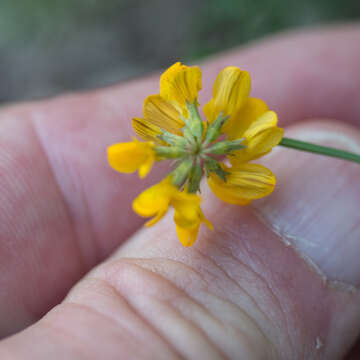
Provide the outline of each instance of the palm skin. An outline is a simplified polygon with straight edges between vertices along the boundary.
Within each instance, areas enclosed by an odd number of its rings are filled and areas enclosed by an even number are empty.
[[[360,326],[360,299],[357,292],[330,285],[290,247],[284,245],[280,238],[259,215],[259,206],[237,207],[220,203],[204,188],[204,210],[215,226],[215,231],[203,230],[192,249],[183,248],[177,240],[170,215],[151,230],[138,230],[143,222],[131,212],[131,200],[147,185],[153,183],[164,174],[164,167],[159,168],[143,183],[134,176],[118,175],[106,165],[106,147],[115,142],[128,140],[131,135],[131,118],[141,113],[142,99],[157,90],[158,75],[124,85],[83,95],[72,95],[52,100],[13,106],[3,109],[0,116],[0,254],[1,274],[0,311],[2,336],[14,335],[0,342],[0,359],[227,359],[342,359],[358,337]],[[339,119],[351,125],[358,125],[360,82],[350,81],[359,74],[360,49],[357,39],[360,35],[358,25],[340,28],[286,35],[215,59],[204,65],[204,82],[200,100],[209,98],[214,75],[226,65],[235,65],[248,70],[253,75],[254,95],[264,99],[279,113],[280,125],[288,125],[309,117]],[[292,152],[278,151],[263,161],[275,172],[282,185],[263,205],[282,202],[294,179],[285,164],[296,161],[306,165],[296,180],[303,183],[319,169],[319,175],[329,167],[338,168],[349,183],[354,197],[359,198],[358,182],[360,171],[354,165]],[[297,133],[317,129],[342,133],[359,143],[359,131],[342,123],[316,121],[297,125],[287,133],[295,137]]]

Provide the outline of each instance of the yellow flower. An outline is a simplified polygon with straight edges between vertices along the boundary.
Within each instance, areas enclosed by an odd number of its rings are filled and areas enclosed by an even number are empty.
[[[192,199],[188,199],[182,198],[173,198],[172,204],[175,210],[174,219],[176,226],[177,233],[180,241],[183,245],[187,247],[193,245],[198,235],[199,229],[202,222],[206,224],[212,231],[213,227],[211,222],[206,219],[200,207],[200,197],[194,194]]]
[[[164,180],[157,184],[147,189],[138,196],[133,202],[133,210],[139,215],[145,217],[154,217],[146,223],[146,226],[151,226],[158,222],[165,214],[168,210],[172,198],[178,191],[177,187],[174,186],[169,178],[165,178]]]
[[[237,151],[233,153],[234,156],[229,157],[232,164],[237,164],[256,159],[266,154],[272,150],[272,148],[279,144],[285,131],[281,128],[277,127],[277,116],[275,112],[271,111],[266,111],[251,122],[249,126],[245,129],[241,129],[235,125],[230,127],[229,134],[231,133],[230,139],[239,138],[245,138],[243,143],[246,147],[241,151]],[[239,118],[237,118],[238,122]]]
[[[254,199],[258,199],[268,195],[273,191],[276,183],[276,179],[272,172],[262,165],[250,163],[246,163],[231,167],[227,167],[224,163],[221,167],[227,172],[226,181],[224,181],[214,174],[209,174],[208,183],[212,191],[222,200],[232,204],[245,205]]]
[[[191,104],[197,104],[198,93],[201,88],[201,72],[198,66],[190,67],[183,65],[179,62],[177,62],[166,71],[165,71],[160,80],[160,96],[166,101],[174,105],[185,117],[187,113],[187,102]]]
[[[170,178],[165,178],[163,181],[147,189],[138,196],[133,202],[133,210],[139,215],[145,217],[154,217],[146,223],[146,226],[151,226],[158,222],[165,214],[168,210],[169,206],[173,206],[175,210],[174,220],[176,224],[177,233],[181,242],[184,246],[191,246],[196,239],[201,222],[204,222],[208,227],[212,228],[211,224],[204,216],[200,208],[201,199],[198,195],[180,191],[177,187],[173,185]]]
[[[151,142],[140,142],[134,138],[134,141],[126,143],[119,143],[113,145],[108,148],[108,161],[111,167],[117,171],[125,173],[131,173],[137,170],[139,171],[139,175],[142,179],[146,176],[151,169],[155,158],[154,144]]]
[[[117,144],[109,148],[109,162],[114,169],[123,172],[139,171],[140,176],[145,176],[150,169],[154,160],[177,159],[177,166],[164,180],[141,193],[133,202],[133,209],[139,215],[153,218],[145,224],[151,226],[161,219],[168,210],[170,206],[174,208],[174,220],[178,236],[183,246],[190,246],[196,241],[201,223],[205,223],[212,230],[212,225],[205,217],[200,206],[201,199],[197,194],[200,188],[200,181],[205,171],[211,189],[220,199],[230,204],[245,205],[256,199],[269,195],[274,189],[276,181],[275,177],[270,170],[263,166],[249,162],[266,154],[282,140],[283,130],[277,126],[277,115],[260,99],[249,97],[251,85],[250,76],[247,72],[233,66],[227,67],[219,73],[214,85],[212,99],[203,107],[208,122],[203,122],[198,111],[198,93],[201,88],[201,71],[197,66],[189,67],[177,62],[160,77],[160,94],[150,96],[144,101],[143,118],[133,118],[133,127],[136,134],[147,142],[143,143],[136,141],[131,143]],[[219,155],[227,156],[231,165],[217,161]]]
[[[204,107],[204,112],[209,122],[213,122],[221,111],[226,116],[232,116],[238,112],[241,107],[243,107],[247,100],[250,92],[251,84],[249,72],[243,71],[236,67],[230,66],[220,72],[214,84],[213,93],[213,97]]]

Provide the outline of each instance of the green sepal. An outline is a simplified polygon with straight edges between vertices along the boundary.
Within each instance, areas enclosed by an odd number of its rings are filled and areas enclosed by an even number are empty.
[[[205,146],[209,144],[220,136],[222,127],[225,123],[228,120],[229,116],[224,117],[222,113],[221,112],[214,122],[210,124],[210,125],[207,129],[205,137],[203,144],[203,146]]]
[[[243,149],[247,146],[243,144],[244,138],[243,138],[232,141],[228,140],[218,142],[213,145],[205,150],[203,151],[206,153],[210,153],[216,155],[224,155],[228,154],[233,151]]]
[[[191,131],[187,125],[185,127],[180,130],[183,132],[184,138],[188,144],[192,145],[192,146],[196,144],[196,140],[191,132]]]
[[[203,170],[202,168],[200,159],[198,157],[197,163],[192,168],[189,174],[188,188],[188,192],[191,193],[195,193],[199,190],[200,184],[201,179],[203,175]]]
[[[183,157],[186,153],[186,149],[184,147],[172,146],[155,146],[154,150],[155,150],[156,155],[161,158],[171,159]]]
[[[207,157],[205,161],[204,168],[205,166],[206,176],[208,177],[210,172],[212,172],[216,174],[219,178],[225,182],[226,182],[226,175],[229,173],[224,170],[223,169],[220,164],[217,160],[210,157]]]
[[[190,171],[191,171],[194,162],[192,158],[187,158],[182,161],[176,168],[176,169],[169,174],[173,184],[179,187],[181,187],[188,176]]]
[[[162,134],[157,136],[159,139],[164,141],[170,145],[181,147],[185,148],[187,143],[184,137],[171,133],[161,128]]]
[[[191,133],[194,137],[199,144],[202,140],[203,133],[204,129],[203,122],[199,114],[198,110],[198,106],[197,102],[196,102],[192,104],[187,101],[186,106],[187,104],[187,109],[189,113],[189,117],[187,125]]]

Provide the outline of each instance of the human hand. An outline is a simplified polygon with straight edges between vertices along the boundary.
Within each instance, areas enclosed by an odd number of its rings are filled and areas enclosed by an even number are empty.
[[[129,140],[131,132],[131,118],[140,114],[143,99],[158,89],[156,76],[104,90],[4,108],[0,116],[0,260],[1,274],[0,311],[2,336],[18,333],[0,342],[0,359],[341,359],[350,349],[360,332],[360,296],[355,286],[360,286],[359,238],[360,170],[357,164],[279,148],[263,160],[277,176],[278,184],[273,195],[248,207],[237,207],[219,202],[203,186],[205,214],[215,225],[215,232],[203,228],[193,248],[183,248],[177,238],[170,214],[152,229],[138,230],[143,222],[131,211],[131,200],[145,187],[161,177],[166,169],[159,167],[144,184],[132,176],[118,175],[106,164],[106,147],[116,142]],[[249,71],[253,80],[253,95],[264,99],[279,114],[280,126],[289,125],[287,135],[360,152],[359,118],[360,110],[360,63],[359,25],[283,36],[213,59],[202,66],[204,80],[200,100],[209,99],[212,84],[218,71],[228,65],[234,65]],[[309,116],[316,120],[300,123]],[[342,121],[319,121],[324,118]]]

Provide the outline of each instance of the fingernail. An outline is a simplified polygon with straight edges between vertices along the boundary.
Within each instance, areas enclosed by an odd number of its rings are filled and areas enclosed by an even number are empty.
[[[287,242],[293,245],[295,249],[316,265],[329,280],[334,280],[360,287],[360,165],[346,161],[279,147],[268,159],[265,163],[276,175],[278,181],[275,192],[266,198],[253,203],[258,215]],[[355,137],[328,130],[315,130],[310,128],[297,131],[290,136],[302,140],[360,153],[359,137]]]

